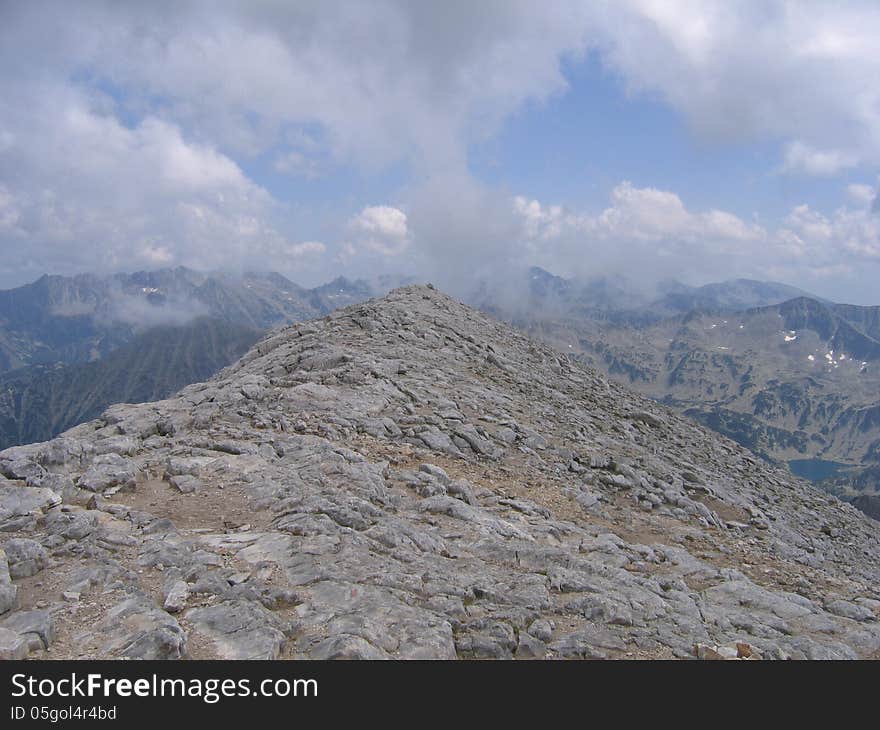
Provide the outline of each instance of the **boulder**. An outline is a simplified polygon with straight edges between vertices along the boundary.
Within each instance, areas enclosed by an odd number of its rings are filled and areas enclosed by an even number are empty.
[[[20,660],[26,658],[30,650],[28,640],[25,636],[5,628],[0,627],[0,660]]]
[[[48,563],[48,552],[35,540],[20,538],[22,539],[11,539],[5,542],[4,547],[9,568],[9,573],[12,578],[20,578],[33,576],[46,567]]]

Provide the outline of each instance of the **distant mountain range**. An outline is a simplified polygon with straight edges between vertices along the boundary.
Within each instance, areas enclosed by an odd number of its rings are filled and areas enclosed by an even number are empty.
[[[596,280],[584,283],[559,278],[539,269],[532,269],[520,296],[508,295],[522,305],[505,310],[504,301],[485,298],[480,305],[592,365],[641,392],[674,407],[773,462],[789,462],[798,474],[817,480],[832,474],[823,484],[831,491],[853,500],[880,493],[880,308],[835,304],[783,284],[740,279],[695,288],[669,282],[647,303],[632,296],[629,307],[621,293],[627,289],[623,280]],[[608,290],[618,292],[614,297],[603,296]]]
[[[207,378],[239,358],[262,334],[261,330],[215,319],[200,318],[184,326],[162,325],[152,328],[99,360],[75,364],[37,365],[0,374],[0,450],[9,446],[47,440],[75,425],[99,416],[109,405],[122,402],[137,403],[165,398],[192,382]]]
[[[694,311],[740,312],[750,309],[774,305],[799,297],[813,297],[799,288],[776,282],[765,282],[747,279],[738,279],[717,283],[713,283],[698,287],[691,287],[673,282],[661,297],[640,309],[654,318],[663,318],[672,317]]]
[[[238,276],[220,273],[203,273],[180,267],[172,269],[100,277],[88,274],[71,277],[45,276],[26,286],[0,292],[0,372],[35,364],[74,363],[98,359],[129,341],[137,334],[155,325],[185,324],[198,317],[209,317],[256,329],[266,329],[285,323],[321,316],[338,307],[361,301],[382,291],[382,281],[375,284],[339,278],[315,289],[306,289],[275,273],[248,273]],[[407,280],[384,281],[387,288]]]
[[[653,397],[681,408],[689,415],[743,443],[764,457],[784,461],[814,458],[857,464],[880,457],[880,343],[876,326],[877,307],[843,307],[802,297],[778,304],[746,310],[708,313],[698,310],[643,326],[585,322],[556,329],[556,337],[569,338],[577,329],[576,341],[567,343],[605,371]]]
[[[626,324],[644,325],[693,311],[742,311],[752,308],[776,304],[801,296],[812,296],[801,290],[782,283],[740,279],[694,287],[675,281],[665,281],[655,288],[645,288],[620,276],[602,276],[586,279],[563,278],[538,267],[531,268],[504,281],[483,281],[468,300],[485,311],[511,319],[521,319],[525,322],[550,319],[574,319],[583,318]]]

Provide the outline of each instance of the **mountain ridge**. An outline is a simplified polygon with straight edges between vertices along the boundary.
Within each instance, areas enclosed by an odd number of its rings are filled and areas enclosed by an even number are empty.
[[[57,636],[45,656],[156,658],[640,658],[683,657],[850,658],[876,656],[880,648],[878,526],[855,509],[755,457],[739,446],[608,379],[567,356],[426,286],[403,288],[310,322],[289,325],[268,334],[235,364],[161,402],[115,407],[49,442],[0,451],[0,527],[15,539],[39,542],[52,569],[12,580],[9,626],[32,611],[35,594],[53,607]],[[78,610],[67,610],[61,593],[77,593]]]

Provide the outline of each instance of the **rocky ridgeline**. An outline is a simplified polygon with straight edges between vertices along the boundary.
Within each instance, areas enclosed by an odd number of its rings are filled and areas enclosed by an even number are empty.
[[[0,452],[0,650],[3,656],[158,658],[851,658],[876,656],[880,647],[879,524],[721,438],[428,287],[409,287],[312,322],[278,329],[211,381],[187,387],[174,398],[151,404],[121,405],[51,441]]]

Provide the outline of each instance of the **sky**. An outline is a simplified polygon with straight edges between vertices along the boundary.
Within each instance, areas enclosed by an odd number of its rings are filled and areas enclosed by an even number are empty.
[[[18,286],[45,273],[115,272],[183,265],[198,269],[279,271],[301,284],[314,285],[341,275],[411,274],[459,291],[481,278],[536,264],[564,277],[623,276],[645,287],[670,277],[692,284],[742,277],[782,281],[838,301],[880,305],[875,283],[880,273],[880,4],[872,2],[641,0],[588,1],[448,0],[415,4],[406,0],[197,2],[0,2],[0,287]]]

